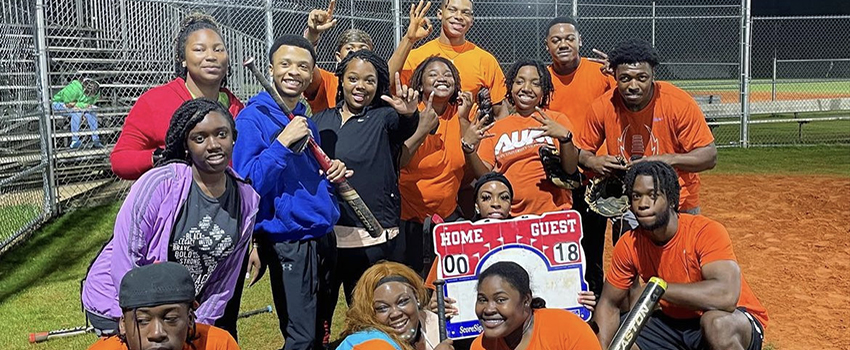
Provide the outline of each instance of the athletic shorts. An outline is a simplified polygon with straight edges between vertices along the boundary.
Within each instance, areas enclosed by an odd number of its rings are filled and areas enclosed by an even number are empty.
[[[636,344],[642,350],[667,349],[671,350],[688,349],[709,349],[704,342],[699,318],[687,319],[674,319],[664,314],[660,311],[655,311],[639,334]],[[764,331],[762,325],[744,308],[738,308],[747,318],[751,326],[752,336],[747,350],[762,350]],[[621,315],[620,323],[624,323],[628,313]]]

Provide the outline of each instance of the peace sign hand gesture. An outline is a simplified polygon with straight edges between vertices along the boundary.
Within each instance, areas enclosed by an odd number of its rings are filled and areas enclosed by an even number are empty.
[[[536,106],[536,110],[539,115],[532,114],[532,117],[537,121],[541,123],[541,126],[532,128],[530,129],[544,131],[540,136],[547,136],[555,138],[562,142],[567,142],[567,140],[571,138],[571,132],[565,127],[545,114],[542,109]]]
[[[420,0],[415,7],[411,4],[409,15],[410,21],[406,36],[410,41],[414,43],[428,36],[432,32],[433,28],[431,23],[427,16],[427,12],[431,6],[431,2],[429,1],[423,5],[423,0]]]
[[[590,61],[602,64],[602,67],[600,67],[600,71],[604,74],[614,76],[613,68],[610,65],[609,59],[607,54],[601,51],[596,49],[592,49],[591,51],[602,58],[588,58]]]
[[[391,97],[386,95],[381,96],[381,99],[388,103],[392,107],[396,110],[399,115],[406,116],[411,116],[417,111],[419,100],[419,92],[414,90],[403,84],[398,83],[396,86],[396,91],[395,95]],[[400,75],[396,71],[395,76],[396,81],[400,83]],[[433,92],[429,100],[429,106],[433,96]]]
[[[333,18],[333,14],[336,0],[331,0],[328,6],[327,10],[319,9],[314,9],[309,13],[307,26],[309,31],[318,35],[328,30],[336,25],[337,20]]]

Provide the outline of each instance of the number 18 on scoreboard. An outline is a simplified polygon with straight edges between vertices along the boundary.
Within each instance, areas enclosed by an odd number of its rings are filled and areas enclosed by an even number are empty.
[[[550,308],[561,308],[573,312],[586,321],[590,319],[591,312],[577,302],[578,292],[589,290],[584,278],[585,265],[584,254],[580,242],[583,235],[579,213],[571,210],[544,214],[543,216],[526,216],[504,221],[486,220],[473,223],[469,221],[439,224],[434,231],[434,248],[439,260],[438,278],[445,280],[444,292],[448,296],[457,300],[459,314],[446,322],[449,338],[457,339],[477,336],[483,330],[475,314],[477,276],[486,268],[498,261],[513,261],[524,267],[530,276],[533,295],[544,299]]]

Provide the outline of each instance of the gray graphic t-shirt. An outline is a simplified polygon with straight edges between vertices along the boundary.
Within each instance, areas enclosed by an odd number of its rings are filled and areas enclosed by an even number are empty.
[[[228,175],[225,190],[221,197],[215,198],[208,197],[193,180],[187,199],[175,224],[170,238],[169,261],[177,262],[185,266],[190,271],[195,283],[196,295],[199,295],[210,276],[219,263],[223,262],[235,249],[239,239],[240,200],[234,179]]]

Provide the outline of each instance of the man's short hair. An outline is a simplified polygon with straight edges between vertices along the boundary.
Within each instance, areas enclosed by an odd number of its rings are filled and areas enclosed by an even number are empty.
[[[633,191],[636,178],[641,175],[649,176],[653,178],[654,188],[656,194],[664,194],[668,201],[668,205],[678,212],[679,210],[679,201],[681,188],[678,179],[678,175],[673,167],[666,163],[659,161],[646,161],[644,162],[634,163],[627,172],[624,181],[626,188],[626,192],[630,198]]]
[[[312,44],[305,38],[298,35],[287,34],[276,38],[272,45],[268,55],[269,59],[269,62],[273,63],[273,56],[276,51],[282,46],[292,46],[302,48],[308,51],[312,57],[314,65],[316,64],[316,54]]]
[[[374,49],[373,41],[370,35],[366,32],[360,29],[352,28],[341,33],[337,42],[337,51],[339,51],[346,45],[350,43],[364,43],[368,45],[370,49]]]
[[[560,24],[569,24],[573,25],[578,31],[578,26],[576,20],[571,17],[565,16],[560,16],[556,17],[549,21],[548,25],[547,25],[543,34],[544,39],[548,37],[549,32],[553,26]]]
[[[635,64],[645,62],[653,68],[657,66],[660,60],[657,52],[650,43],[640,39],[632,39],[618,43],[612,51],[608,52],[610,67],[615,68],[621,64]]]

